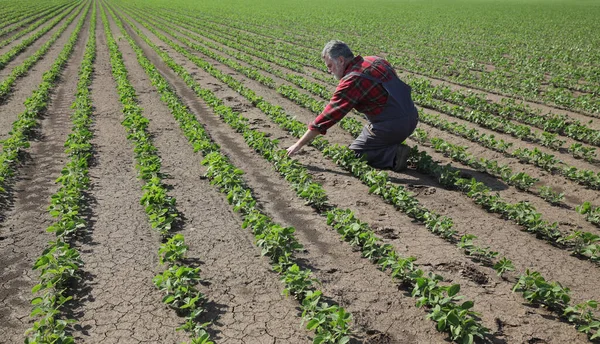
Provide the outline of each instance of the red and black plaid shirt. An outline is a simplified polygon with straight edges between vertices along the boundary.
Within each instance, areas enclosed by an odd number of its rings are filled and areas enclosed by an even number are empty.
[[[341,120],[348,112],[354,108],[360,112],[369,115],[376,115],[382,112],[387,101],[388,97],[388,93],[385,89],[382,84],[374,82],[363,77],[352,75],[348,76],[349,73],[354,72],[362,73],[378,79],[384,82],[390,79],[395,73],[388,61],[376,56],[368,56],[366,57],[356,56],[347,67],[344,72],[344,76],[340,81],[330,101],[321,114],[317,116],[315,120],[308,125],[309,129],[313,131],[319,131],[322,135],[332,126]]]

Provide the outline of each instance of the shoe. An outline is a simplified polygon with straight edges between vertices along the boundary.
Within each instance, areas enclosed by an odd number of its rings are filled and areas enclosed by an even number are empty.
[[[393,171],[398,172],[405,170],[407,167],[407,162],[410,151],[411,150],[409,146],[401,144],[399,146],[397,150],[394,164]]]

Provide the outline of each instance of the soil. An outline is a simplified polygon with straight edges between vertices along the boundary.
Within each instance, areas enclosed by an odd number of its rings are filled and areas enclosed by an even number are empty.
[[[529,268],[571,289],[574,303],[599,298],[600,265],[571,256],[568,251],[551,245],[526,232],[512,222],[486,212],[461,193],[446,189],[433,179],[410,168],[404,173],[389,172],[390,181],[407,187],[425,207],[452,218],[458,234],[475,233],[478,245],[489,247],[514,263],[518,270],[499,278],[489,265],[465,255],[455,244],[434,235],[376,195],[371,195],[365,185],[310,146],[296,156],[317,183],[322,184],[332,205],[353,211],[360,220],[368,224],[383,243],[392,245],[401,255],[413,256],[422,270],[442,275],[446,284],[460,283],[462,296],[474,301],[484,326],[490,329],[488,343],[587,343],[586,337],[546,308],[528,305],[520,294],[511,292],[518,275]],[[161,302],[163,295],[155,287],[151,279],[163,269],[156,257],[161,238],[152,230],[139,200],[143,192],[136,173],[133,148],[122,125],[122,108],[113,78],[104,29],[98,12],[96,33],[97,49],[91,91],[94,109],[93,163],[89,172],[92,187],[86,194],[88,226],[76,243],[84,263],[80,280],[74,284],[74,301],[67,304],[66,313],[77,322],[70,330],[78,343],[177,343],[189,340],[184,332],[176,330],[184,320]],[[212,339],[219,343],[310,343],[315,335],[303,327],[297,300],[282,295],[283,285],[243,224],[222,193],[202,177],[206,171],[201,153],[195,153],[138,62],[134,52],[111,17],[110,25],[144,114],[151,121],[148,130],[162,160],[162,171],[169,195],[175,197],[182,220],[175,229],[185,236],[189,249],[187,263],[201,268],[202,284],[198,287],[207,297],[205,320]],[[303,249],[296,258],[323,283],[319,287],[328,299],[344,307],[353,315],[351,343],[447,343],[447,336],[438,332],[424,309],[416,307],[409,288],[395,283],[387,272],[381,271],[345,242],[327,223],[327,219],[298,198],[287,183],[272,167],[246,144],[242,136],[220,120],[127,24],[127,31],[233,163],[241,169],[262,210],[281,225],[294,227]],[[44,230],[53,222],[47,211],[50,197],[57,188],[54,182],[66,162],[63,145],[71,126],[69,118],[89,26],[88,19],[75,49],[21,164],[5,195],[0,212],[0,335],[11,343],[23,342],[23,332],[32,325],[30,294],[38,274],[30,268],[53,236]],[[450,134],[426,128],[453,143],[469,146],[476,154],[508,164],[511,168],[535,175],[554,188],[563,187],[569,195],[567,207],[558,209],[539,200],[536,196],[516,190],[501,181],[452,163],[474,177],[480,178],[512,202],[528,199],[550,220],[561,220],[563,230],[581,229],[597,233],[598,229],[585,221],[573,209],[582,200],[598,201],[597,193],[502,156]],[[179,54],[141,25],[136,25],[146,36],[193,75],[194,79],[248,119],[253,127],[279,140],[282,149],[297,141],[239,94]],[[38,85],[76,23],[77,19],[29,74],[17,81],[10,99],[0,106],[0,139],[6,138],[23,102]],[[193,52],[270,102],[279,105],[302,122],[310,122],[316,116],[260,84],[199,53]],[[348,144],[353,138],[339,127],[333,127],[325,137],[332,143]],[[419,146],[443,164],[451,161],[427,147]],[[17,57],[22,59],[36,50],[33,46]],[[118,8],[119,17],[134,19]],[[496,133],[496,137],[510,141],[514,139]],[[287,82],[270,75],[278,85]],[[538,147],[530,143],[520,143],[527,148]],[[47,34],[36,45],[49,38]]]

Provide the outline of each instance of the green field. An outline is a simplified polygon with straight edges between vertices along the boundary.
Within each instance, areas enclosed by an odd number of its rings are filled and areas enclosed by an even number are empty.
[[[58,0],[45,2],[0,0],[0,341],[34,343],[289,343],[583,343],[600,341],[600,157],[600,1],[448,1],[332,1]],[[327,104],[337,85],[320,56],[324,44],[333,39],[345,41],[357,55],[379,55],[391,62],[399,77],[411,87],[420,125],[405,142],[411,147],[408,170],[401,172],[375,170],[347,147],[363,128],[366,119],[355,110],[293,157],[286,152]]]

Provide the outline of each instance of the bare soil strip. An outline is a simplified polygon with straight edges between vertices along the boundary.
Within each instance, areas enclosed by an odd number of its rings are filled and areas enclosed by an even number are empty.
[[[38,136],[31,143],[31,147],[26,151],[27,158],[22,166],[13,189],[13,202],[11,207],[6,213],[6,219],[0,222],[0,256],[4,258],[0,259],[0,332],[8,343],[18,343],[23,341],[25,330],[31,326],[32,321],[29,317],[32,308],[29,301],[33,298],[31,289],[37,282],[38,272],[32,270],[33,264],[45,248],[47,241],[54,239],[54,235],[46,232],[46,228],[53,222],[47,211],[50,196],[59,188],[54,182],[66,162],[63,145],[70,130],[70,106],[74,101],[78,77],[77,72],[82,59],[87,39],[84,35],[88,31],[89,21],[83,27],[73,53],[64,71],[53,96],[49,107],[41,122]],[[31,85],[29,89],[30,93],[38,85]]]

